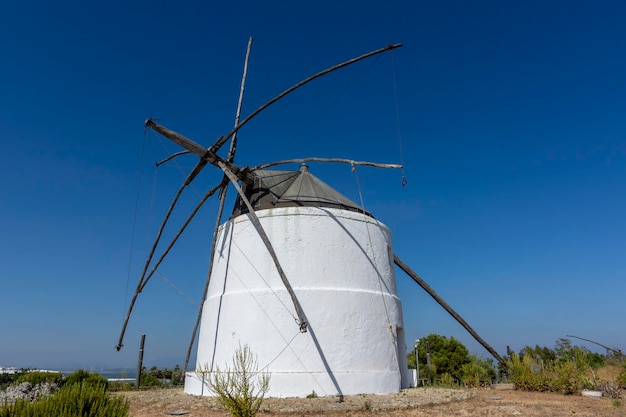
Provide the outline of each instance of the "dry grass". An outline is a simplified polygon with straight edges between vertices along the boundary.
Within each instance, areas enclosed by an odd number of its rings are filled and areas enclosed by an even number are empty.
[[[596,371],[596,377],[601,380],[606,381],[615,381],[617,377],[624,369],[623,365],[606,365]]]
[[[404,390],[400,393],[388,395],[362,395],[345,397],[343,402],[333,397],[308,398],[300,399],[293,398],[287,399],[271,398],[264,401],[259,415],[292,416],[366,416],[370,415],[435,417],[460,416],[468,417],[515,416],[541,417],[545,416],[567,417],[623,417],[626,413],[626,406],[618,406],[613,400],[606,398],[594,398],[514,391],[474,390],[426,388]],[[212,398],[190,396],[183,393],[182,389],[158,389],[160,390],[132,391],[121,393],[131,401],[130,414],[134,417],[150,417],[163,416],[173,412],[187,412],[186,416],[195,417],[203,417],[228,416],[229,414]]]

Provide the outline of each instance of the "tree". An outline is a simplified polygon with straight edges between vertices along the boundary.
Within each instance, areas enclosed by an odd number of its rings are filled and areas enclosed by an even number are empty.
[[[554,352],[555,351],[557,361],[558,360],[562,360],[566,358],[571,358],[573,347],[571,340],[566,338],[560,338],[556,340]]]
[[[547,347],[541,347],[537,344],[534,348],[527,346],[522,349],[519,353],[520,357],[529,356],[538,361],[544,363],[551,363],[556,359],[556,355],[555,351]]]
[[[462,369],[463,365],[470,362],[469,353],[466,347],[459,341],[453,337],[448,338],[437,334],[431,334],[420,340],[418,347],[420,375],[428,375],[426,345],[428,341],[430,349],[431,361],[433,368],[433,377],[440,377],[445,374],[449,375],[460,380],[462,377]],[[409,364],[415,364],[415,349],[407,358]]]

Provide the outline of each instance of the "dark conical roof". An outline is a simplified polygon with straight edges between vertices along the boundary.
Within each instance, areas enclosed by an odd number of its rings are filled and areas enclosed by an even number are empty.
[[[325,207],[338,208],[351,211],[361,212],[371,216],[355,203],[310,173],[307,165],[303,164],[298,171],[266,170],[258,170],[251,173],[255,183],[249,185],[244,183],[243,190],[255,211],[272,208],[296,206]],[[246,206],[239,196],[236,201],[232,217],[249,212]]]

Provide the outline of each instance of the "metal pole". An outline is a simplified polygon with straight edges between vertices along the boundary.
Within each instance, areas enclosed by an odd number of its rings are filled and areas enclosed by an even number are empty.
[[[427,363],[429,378],[431,385],[433,381],[432,378],[432,372],[431,361],[430,352],[429,341],[426,341],[426,347],[427,359]]]
[[[419,387],[420,382],[419,367],[419,361],[418,348],[420,340],[418,338],[415,343],[415,349],[416,369],[416,387]]]
[[[143,355],[144,349],[145,339],[146,335],[144,333],[141,337],[138,360],[136,379],[136,388],[139,388],[140,386],[142,370]]]

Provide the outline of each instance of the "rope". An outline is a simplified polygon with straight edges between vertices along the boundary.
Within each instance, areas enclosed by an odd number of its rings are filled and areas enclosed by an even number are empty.
[[[294,334],[294,335],[286,344],[282,350],[271,360],[263,367],[261,368],[259,372],[268,369],[270,365],[278,359],[287,348],[288,348],[298,335],[302,333],[299,331]],[[284,337],[283,340],[285,341]]]
[[[197,306],[197,304],[181,290],[177,287],[163,274],[160,271],[156,270],[156,273],[167,283],[181,295],[189,301],[192,305]]]
[[[379,268],[376,264],[376,259],[374,251],[374,247],[370,231],[368,219],[364,219],[367,234],[369,243],[369,247],[371,251],[371,259],[376,272],[377,272],[379,289],[385,312],[387,321],[387,325],[390,335],[391,340],[397,360],[398,360],[397,343],[393,330],[393,326],[391,322],[382,284],[382,278],[379,272]],[[360,201],[361,205],[361,208],[365,214],[364,202],[360,183],[357,170],[354,164],[351,169],[354,173]]]
[[[373,69],[375,64],[377,63],[381,56],[382,55],[378,55],[371,61],[369,66],[361,71],[358,76],[352,77],[350,78],[351,82],[345,83],[345,87],[337,92],[329,101],[328,99],[326,106],[320,109],[317,114],[310,118],[308,122],[298,131],[293,134],[289,140],[290,141],[294,141],[312,126],[338,102],[341,98],[345,96],[350,92],[358,85],[363,85],[359,82],[367,73]]]
[[[150,247],[151,233],[151,229],[153,218],[155,201],[156,195],[158,174],[158,170],[156,165],[154,169],[154,174],[152,184],[150,202],[149,210],[147,218],[146,230],[145,243],[145,250]],[[150,143],[150,147],[152,151],[153,161],[156,161],[156,157],[154,148],[152,140]],[[148,257],[148,253],[144,253],[144,257]]]
[[[391,50],[392,78],[393,82],[394,96],[395,102],[396,118],[397,132],[399,144],[400,162],[402,166],[402,185],[403,189],[407,184],[408,182],[406,179],[404,167],[403,154],[402,138],[400,124],[400,117],[399,106],[396,77],[393,50]]]
[[[128,293],[130,278],[131,268],[133,256],[133,252],[135,237],[137,219],[142,176],[144,155],[145,151],[146,137],[147,130],[144,125],[143,141],[137,182],[137,190],[136,195],[134,212],[131,235],[130,250],[128,265],[124,305],[122,318],[124,319],[126,314],[126,310],[128,305]]]
[[[254,294],[245,284],[238,272],[234,269],[232,265],[229,265],[228,270],[233,273],[250,294],[255,302],[261,309],[263,313],[276,330],[286,344],[282,350],[269,362],[258,371],[261,372],[266,369],[282,355],[301,332],[299,331],[287,342],[280,331],[280,328],[274,323],[273,319],[265,310],[262,303],[256,298]],[[239,250],[250,264],[257,274],[263,281],[270,291],[290,314],[295,321],[298,321],[296,317],[290,312],[288,308],[265,280],[259,272],[245,255],[245,254],[234,240],[232,242]],[[306,372],[310,374],[317,384],[320,390],[326,395],[326,392],[321,384],[316,377],[314,373],[307,369],[306,365],[301,360],[297,352],[294,351],[293,353],[300,364]]]
[[[246,255],[244,251],[237,245],[236,241],[232,240],[232,244],[234,244],[249,264],[254,270],[259,277],[265,284],[267,287],[282,305],[285,309],[292,317],[297,323],[298,321],[297,317],[292,313],[288,307],[280,298],[269,284],[260,273],[255,266]],[[234,270],[232,266],[229,266],[229,270],[231,270],[240,280],[243,284],[238,273]]]

